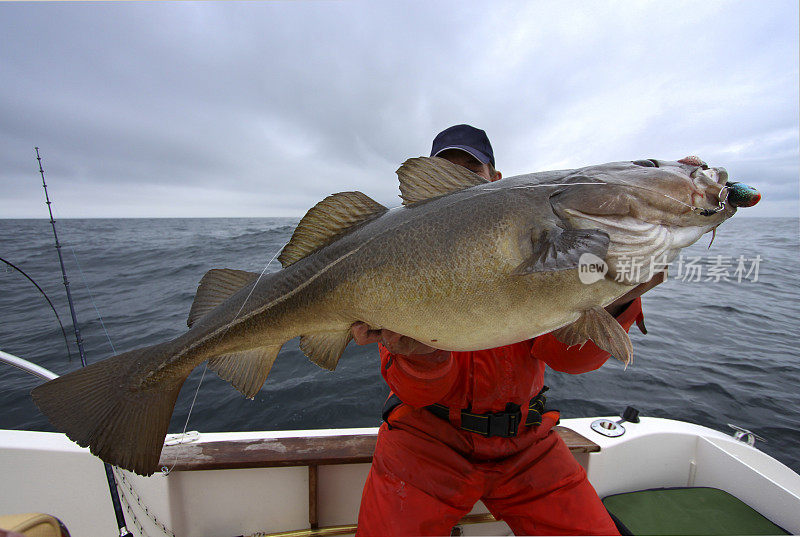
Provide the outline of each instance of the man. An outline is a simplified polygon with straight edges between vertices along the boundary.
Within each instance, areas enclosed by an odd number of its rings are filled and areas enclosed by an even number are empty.
[[[558,411],[545,411],[542,393],[545,364],[562,372],[580,373],[598,369],[610,356],[590,342],[581,347],[568,348],[550,334],[504,347],[474,352],[441,351],[390,330],[372,330],[364,323],[355,323],[350,329],[357,344],[380,343],[381,372],[391,389],[370,472],[364,488],[358,522],[358,535],[448,535],[457,522],[481,499],[496,518],[506,521],[515,534],[619,534],[584,472],[557,433],[550,429],[559,421]],[[431,154],[465,167],[491,181],[499,180],[491,145],[484,131],[468,125],[455,125],[436,135]],[[635,321],[643,321],[640,294],[664,280],[661,273],[606,308],[627,331]]]

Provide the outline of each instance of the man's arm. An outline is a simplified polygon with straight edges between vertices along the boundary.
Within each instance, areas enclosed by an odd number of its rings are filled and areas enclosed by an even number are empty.
[[[428,346],[413,339],[388,330],[369,330],[367,323],[357,322],[352,325],[351,332],[357,344],[380,343],[381,373],[392,391],[404,402],[414,407],[419,408],[432,404],[442,399],[451,389],[458,375],[458,371],[451,353]]]

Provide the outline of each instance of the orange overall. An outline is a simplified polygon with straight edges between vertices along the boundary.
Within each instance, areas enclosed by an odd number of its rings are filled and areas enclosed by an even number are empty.
[[[460,429],[461,408],[477,414],[504,411],[508,402],[521,406],[521,424],[527,420],[529,401],[542,390],[545,365],[557,370],[575,374],[598,369],[610,356],[589,341],[582,347],[568,348],[549,333],[530,340],[498,348],[472,352],[439,352],[440,363],[433,365],[425,357],[392,354],[380,346],[383,378],[403,403],[394,409],[380,428],[373,462],[364,488],[358,522],[358,535],[449,535],[452,527],[481,499],[495,518],[504,520],[517,535],[571,534],[619,534],[585,474],[557,433],[550,429],[558,422],[558,411],[545,412],[539,425],[520,425],[516,437],[486,436]],[[637,298],[616,319],[627,331],[636,320],[642,318],[641,301]],[[439,418],[423,407],[436,403],[449,407],[449,421]]]

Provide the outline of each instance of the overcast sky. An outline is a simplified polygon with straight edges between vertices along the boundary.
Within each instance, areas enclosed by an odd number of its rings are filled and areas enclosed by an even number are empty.
[[[395,168],[408,157],[428,154],[433,135],[451,124],[467,122],[486,130],[493,142],[498,168],[506,175],[649,157],[674,160],[693,153],[728,170],[732,178],[758,187],[764,201],[743,213],[758,216],[798,216],[798,1],[751,2],[678,1],[434,2],[420,2],[72,3],[0,3],[0,218],[46,217],[34,148],[39,145],[56,214],[62,217],[168,217],[299,216],[328,193],[358,189],[388,206],[399,205]]]

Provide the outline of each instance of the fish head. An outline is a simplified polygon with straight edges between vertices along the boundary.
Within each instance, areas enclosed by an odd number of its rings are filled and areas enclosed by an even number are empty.
[[[720,167],[711,167],[697,157],[687,157],[677,161],[669,161],[652,159],[611,163],[575,170],[561,180],[562,186],[550,196],[552,209],[566,227],[585,229],[599,229],[609,234],[610,242],[607,260],[611,269],[610,276],[618,276],[616,269],[623,258],[639,258],[640,262],[649,265],[650,269],[631,279],[630,284],[645,281],[660,267],[653,265],[652,259],[657,258],[663,266],[676,257],[681,248],[688,246],[735,214],[738,206],[754,205],[761,196],[751,187],[736,187],[737,183],[729,183],[727,170]]]
[[[628,162],[619,162],[587,167],[575,171],[564,179],[565,186],[551,196],[551,203],[559,216],[571,222],[587,219],[601,222],[608,219],[631,218],[641,221],[680,227],[697,227],[708,231],[736,213],[736,206],[726,202],[728,174],[723,167],[710,167],[696,157],[688,157],[679,161],[667,161],[651,159]]]

